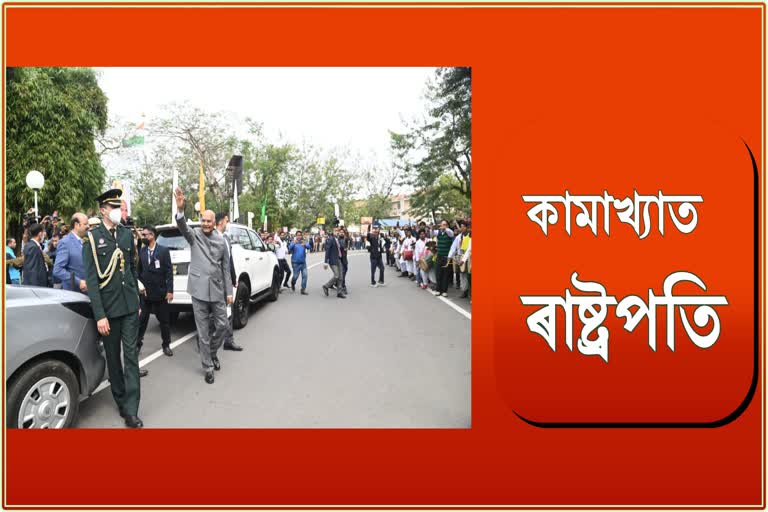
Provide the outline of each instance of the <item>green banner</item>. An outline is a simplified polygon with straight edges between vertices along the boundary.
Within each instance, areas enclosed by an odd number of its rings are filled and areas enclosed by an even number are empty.
[[[144,144],[144,136],[140,135],[136,135],[132,137],[127,138],[122,141],[122,147],[128,147],[135,146]]]

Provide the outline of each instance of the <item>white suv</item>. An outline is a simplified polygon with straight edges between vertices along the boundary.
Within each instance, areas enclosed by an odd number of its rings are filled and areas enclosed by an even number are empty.
[[[237,278],[237,287],[234,306],[232,310],[234,328],[242,328],[248,323],[249,305],[265,298],[274,301],[278,300],[280,289],[278,258],[260,238],[256,232],[241,224],[229,223],[225,234],[231,242],[235,274]],[[158,245],[168,247],[170,251],[174,277],[174,298],[170,305],[172,323],[177,319],[180,312],[192,312],[191,296],[186,292],[190,255],[188,243],[173,223],[156,227]],[[187,221],[190,228],[200,226],[199,222]]]

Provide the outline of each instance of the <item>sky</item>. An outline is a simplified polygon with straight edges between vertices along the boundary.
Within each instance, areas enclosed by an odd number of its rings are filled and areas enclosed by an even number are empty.
[[[424,97],[426,81],[434,75],[434,68],[245,68],[97,68],[99,84],[107,96],[110,120],[140,121],[143,113],[149,118],[159,112],[161,106],[173,102],[187,102],[206,111],[232,113],[241,118],[249,117],[263,124],[264,133],[270,142],[306,143],[323,148],[348,148],[368,160],[381,164],[389,163],[389,130],[402,131],[402,119],[409,120],[422,115],[425,106]]]

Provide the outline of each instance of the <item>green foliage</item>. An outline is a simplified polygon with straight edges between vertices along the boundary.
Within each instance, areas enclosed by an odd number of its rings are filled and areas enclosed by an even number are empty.
[[[34,204],[34,193],[25,185],[26,174],[32,170],[39,170],[45,176],[45,184],[38,194],[39,211],[41,215],[57,209],[62,217],[95,206],[94,198],[103,191],[105,176],[93,140],[107,128],[107,98],[99,87],[94,70],[86,68],[8,68],[6,75],[6,124],[6,223],[11,232],[18,233],[22,215]]]
[[[140,223],[166,223],[170,221],[172,172],[175,168],[179,174],[179,184],[188,197],[187,216],[195,215],[192,206],[197,200],[199,168],[202,159],[206,180],[206,208],[230,213],[233,187],[225,171],[229,159],[234,153],[243,156],[243,188],[238,197],[239,222],[246,224],[248,211],[255,213],[254,227],[261,227],[260,214],[265,198],[269,229],[276,230],[284,226],[306,228],[314,224],[318,215],[333,219],[333,197],[342,205],[350,202],[355,188],[351,170],[342,167],[340,155],[324,154],[316,148],[308,147],[298,148],[290,144],[267,143],[263,140],[259,123],[247,120],[247,134],[233,126],[222,114],[213,114],[185,105],[170,105],[152,133],[159,141],[137,175],[132,176],[134,187],[133,217]]]
[[[403,170],[405,177],[404,183],[412,187],[415,191],[411,198],[411,211],[418,216],[435,215],[469,214],[471,206],[471,68],[439,68],[436,72],[434,83],[429,85],[427,94],[428,106],[425,120],[401,134],[390,133],[390,144],[396,166]]]

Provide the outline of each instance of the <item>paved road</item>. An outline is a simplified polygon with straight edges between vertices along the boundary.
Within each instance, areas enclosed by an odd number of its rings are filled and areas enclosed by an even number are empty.
[[[235,331],[235,340],[245,348],[243,352],[219,351],[222,368],[212,386],[205,383],[196,347],[192,315],[182,315],[172,331],[173,341],[183,340],[170,358],[157,353],[160,347],[159,325],[152,317],[140,359],[151,374],[142,380],[140,415],[147,428],[367,428],[467,428],[471,426],[471,317],[467,300],[456,297],[456,289],[446,301],[417,288],[410,280],[394,277],[391,267],[386,267],[387,288],[370,288],[368,254],[351,252],[348,278],[349,297],[345,300],[324,296],[320,287],[331,274],[318,265],[309,270],[309,297],[286,289],[276,303],[263,303],[252,307],[247,327]],[[124,428],[108,387],[81,403],[79,427],[104,428]],[[311,254],[309,264],[320,262],[321,254]]]

